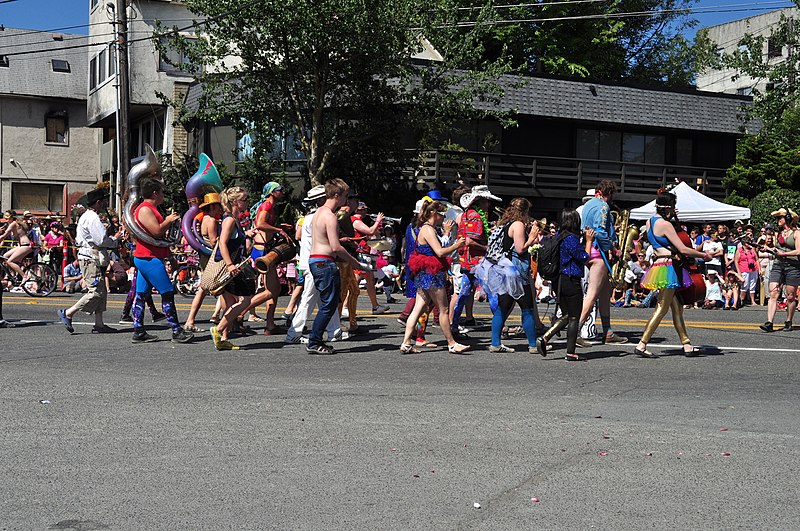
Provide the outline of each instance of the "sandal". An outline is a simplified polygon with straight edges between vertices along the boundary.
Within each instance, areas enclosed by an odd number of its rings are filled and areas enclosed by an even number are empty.
[[[415,341],[416,347],[434,348],[438,348],[440,346],[437,344],[429,341],[425,341],[419,342],[421,341]]]
[[[401,354],[412,354],[421,353],[421,350],[418,349],[413,346],[415,345],[407,344],[403,344],[400,346],[400,350]]]
[[[634,351],[637,355],[643,358],[654,359],[658,358],[659,357],[655,354],[645,349],[644,350],[640,349],[637,347]]]
[[[466,351],[470,349],[470,345],[464,345],[457,343],[452,344],[448,346],[448,352],[453,354],[466,355],[470,355]]]
[[[565,361],[571,362],[574,361],[587,361],[587,358],[584,357],[577,354],[566,354],[565,357]]]
[[[202,332],[204,330],[194,325],[186,325],[182,328],[186,331],[194,333]]]
[[[248,318],[248,322],[265,322],[265,319],[257,315],[258,314],[251,313]]]
[[[210,322],[217,324],[220,322],[221,318],[217,315],[212,315],[209,319]]]
[[[524,332],[523,328],[519,326],[513,327],[504,327],[500,337],[503,339],[508,339],[519,335]]]
[[[683,350],[684,351],[684,355],[687,357],[696,357],[700,355],[700,349],[692,346],[690,350],[686,350],[685,346]]]

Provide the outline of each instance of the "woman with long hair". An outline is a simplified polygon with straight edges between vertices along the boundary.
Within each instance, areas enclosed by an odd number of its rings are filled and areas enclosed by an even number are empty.
[[[567,209],[562,212],[559,234],[554,237],[561,238],[559,249],[559,278],[554,283],[561,315],[541,337],[537,338],[536,346],[540,356],[546,356],[548,342],[560,331],[567,327],[567,342],[565,360],[570,361],[584,361],[584,358],[576,354],[576,346],[579,333],[581,312],[584,300],[582,285],[585,264],[589,257],[593,247],[595,230],[587,228],[583,231],[584,245],[580,243],[581,231],[581,215],[575,210]]]
[[[234,277],[226,286],[222,294],[226,309],[217,326],[210,329],[216,350],[238,350],[239,346],[235,345],[229,341],[229,332],[239,317],[248,307],[255,292],[255,276],[248,273],[243,274],[240,265],[247,255],[247,244],[258,229],[254,228],[245,233],[239,222],[239,213],[247,211],[247,192],[239,186],[224,189],[220,198],[223,214],[217,249],[211,259],[225,262],[228,273]]]
[[[418,226],[412,230],[413,240],[406,245],[413,246],[408,263],[417,290],[415,306],[406,322],[405,333],[400,349],[403,354],[417,353],[421,352],[410,341],[419,317],[427,305],[433,303],[439,308],[441,329],[448,344],[448,352],[456,354],[464,354],[470,347],[456,342],[449,326],[450,322],[447,295],[447,272],[449,265],[446,257],[465,243],[465,238],[459,238],[452,244],[446,247],[441,246],[436,228],[443,224],[446,206],[436,200],[423,205],[418,216]]]
[[[660,324],[667,311],[671,310],[673,323],[683,345],[684,353],[688,356],[695,356],[699,354],[699,349],[693,347],[687,334],[683,316],[683,305],[675,295],[677,290],[691,284],[688,270],[673,266],[673,256],[678,252],[684,257],[700,258],[706,261],[711,260],[709,254],[685,245],[678,236],[673,223],[677,221],[676,195],[662,189],[656,199],[656,215],[651,217],[646,224],[647,235],[654,252],[654,262],[645,274],[641,282],[642,287],[651,290],[658,290],[658,299],[656,309],[646,326],[642,336],[635,350],[636,355],[646,358],[658,358],[646,348],[653,334]]]
[[[489,348],[490,352],[514,352],[513,348],[503,345],[501,341],[503,327],[515,304],[519,304],[522,314],[522,325],[528,340],[529,353],[536,350],[536,328],[535,303],[531,281],[530,256],[528,250],[538,239],[539,234],[538,225],[532,223],[529,214],[531,204],[527,199],[519,197],[512,200],[503,212],[495,230],[500,230],[502,234],[501,251],[503,255],[499,258],[486,256],[475,269],[475,276],[490,300],[496,300],[492,321],[492,340]]]

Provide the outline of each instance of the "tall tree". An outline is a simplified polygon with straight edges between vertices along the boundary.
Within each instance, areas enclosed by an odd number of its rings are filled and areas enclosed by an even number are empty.
[[[423,143],[435,137],[439,130],[475,113],[474,100],[498,97],[499,87],[491,81],[508,69],[501,55],[487,61],[482,46],[487,26],[459,27],[465,15],[452,0],[384,0],[379,2],[362,0],[184,0],[191,11],[207,19],[201,38],[192,40],[175,35],[165,45],[181,50],[186,60],[181,67],[195,74],[204,87],[199,117],[212,121],[235,118],[235,124],[243,132],[256,128],[262,139],[292,131],[306,159],[309,177],[314,184],[338,172],[333,162],[373,153],[386,160],[388,152],[397,151],[401,125],[412,128]],[[411,59],[428,42],[443,56],[443,61],[421,64]],[[479,21],[490,19],[494,12],[486,6],[473,15]]]
[[[782,14],[779,22],[766,34],[745,34],[737,43],[735,50],[729,53],[718,53],[718,44],[710,40],[706,32],[699,32],[697,40],[698,56],[703,57],[702,66],[712,69],[731,69],[735,72],[732,76],[733,81],[744,77],[751,78],[753,102],[743,108],[743,130],[758,131],[739,140],[736,162],[728,171],[724,182],[728,195],[727,202],[744,205],[764,191],[785,189],[800,190],[800,55],[798,47],[800,40],[800,23]],[[769,51],[782,51],[778,58]]]
[[[698,23],[690,15],[690,8],[697,0],[610,0],[606,2],[564,1],[534,3],[522,0],[506,3],[512,7],[497,8],[501,15],[493,41],[497,47],[508,46],[512,64],[524,73],[540,73],[671,86],[690,86],[694,82],[693,45],[683,36],[683,32]]]

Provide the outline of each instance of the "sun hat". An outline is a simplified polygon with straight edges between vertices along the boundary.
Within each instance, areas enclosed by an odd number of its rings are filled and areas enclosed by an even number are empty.
[[[307,193],[305,200],[310,201],[315,201],[326,196],[325,189],[324,185],[319,185],[310,189]]]
[[[789,208],[787,207],[783,207],[771,213],[771,215],[775,217],[789,216],[789,217],[793,218],[794,222],[798,222],[798,214]]]
[[[467,209],[476,199],[483,198],[495,201],[502,201],[500,197],[493,195],[489,190],[488,186],[484,185],[476,185],[471,190],[471,191],[463,195],[460,200],[461,207]]]

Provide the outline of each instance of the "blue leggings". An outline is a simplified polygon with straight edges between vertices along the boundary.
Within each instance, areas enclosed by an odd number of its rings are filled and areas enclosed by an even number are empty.
[[[143,331],[143,320],[145,299],[154,286],[162,297],[162,310],[174,332],[178,333],[182,329],[179,322],[174,301],[174,289],[165,268],[163,259],[153,258],[142,258],[134,257],[134,264],[138,272],[136,280],[136,296],[133,303],[132,314],[135,331]]]
[[[523,296],[517,300],[513,299],[510,295],[506,294],[499,295],[497,301],[497,309],[494,311],[492,321],[492,346],[501,346],[501,339],[502,329],[515,304],[520,305],[522,316],[522,325],[527,337],[529,347],[536,347],[536,322],[533,304],[533,297],[531,285],[526,283]]]

